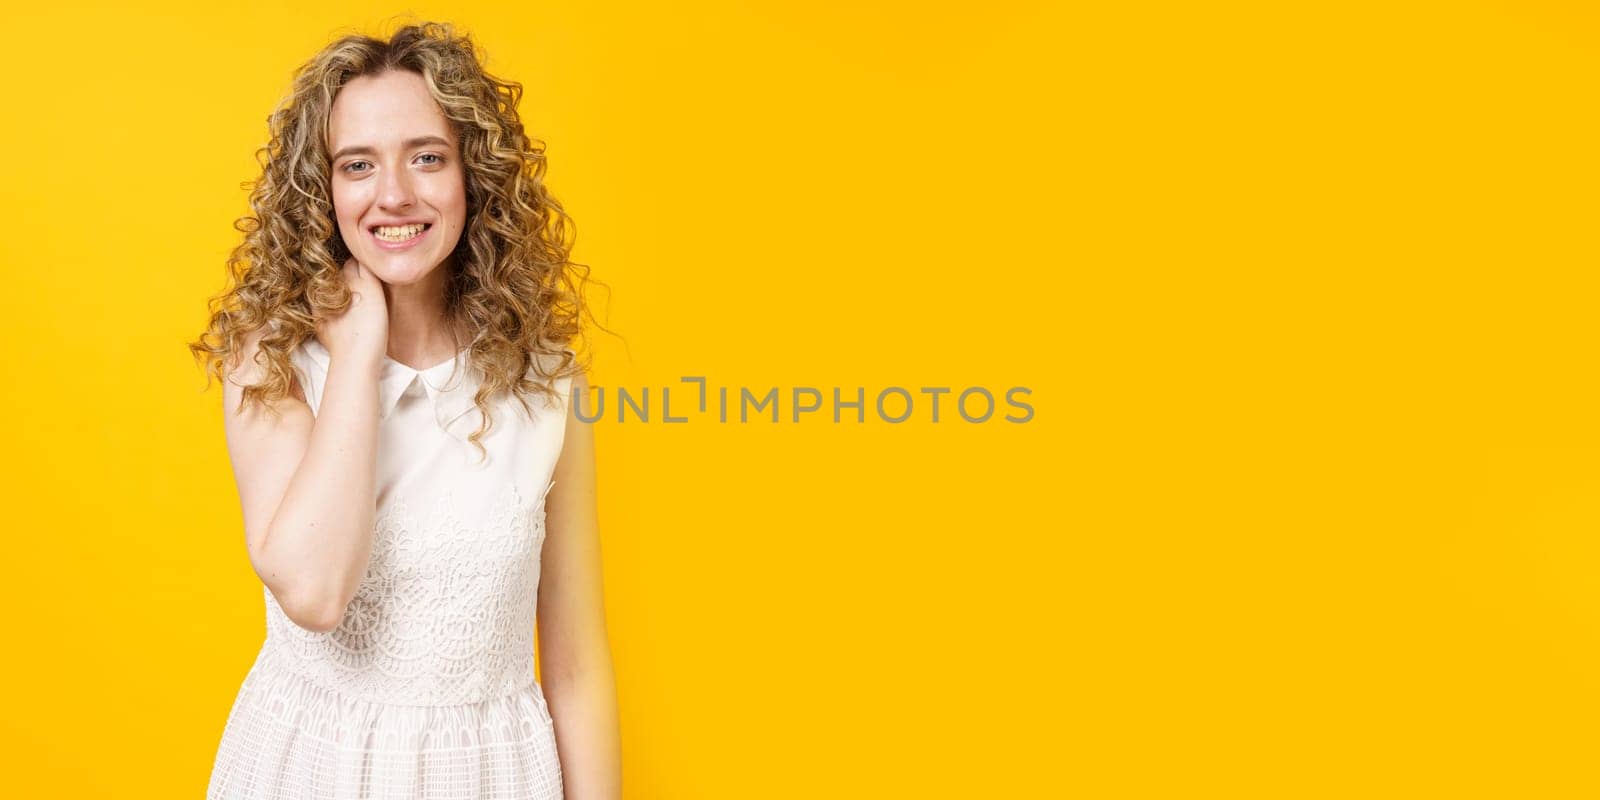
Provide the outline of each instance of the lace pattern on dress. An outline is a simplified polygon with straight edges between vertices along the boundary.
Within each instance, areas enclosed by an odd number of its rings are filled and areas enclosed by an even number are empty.
[[[447,491],[425,508],[416,508],[402,496],[376,514],[373,550],[367,573],[338,627],[327,632],[306,631],[287,617],[270,591],[266,591],[268,631],[266,646],[273,658],[314,683],[353,699],[399,705],[434,706],[476,703],[512,694],[534,683],[533,642],[541,547],[545,537],[545,500],[554,480],[532,502],[512,483],[490,498],[481,526],[464,522],[458,495]]]

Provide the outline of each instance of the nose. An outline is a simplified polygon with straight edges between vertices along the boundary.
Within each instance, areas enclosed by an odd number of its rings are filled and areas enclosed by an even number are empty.
[[[385,210],[396,210],[408,208],[414,204],[415,196],[410,173],[404,169],[382,171],[379,177],[377,204]]]

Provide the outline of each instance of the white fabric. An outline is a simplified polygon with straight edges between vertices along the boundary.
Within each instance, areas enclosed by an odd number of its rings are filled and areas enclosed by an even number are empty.
[[[482,437],[488,461],[466,439],[482,422],[472,398],[479,382],[463,351],[450,361],[419,371],[386,358],[381,374],[375,537],[369,569],[337,629],[319,634],[293,624],[266,588],[266,641],[241,686],[221,737],[207,793],[208,800],[518,799],[563,797],[562,780],[551,717],[533,668],[533,640],[544,529],[544,502],[563,439],[571,379],[555,382],[561,401],[547,406],[538,396],[529,398],[532,416],[517,401],[499,397],[493,407],[493,429]],[[319,409],[330,358],[314,337],[294,352],[292,361],[313,413]]]

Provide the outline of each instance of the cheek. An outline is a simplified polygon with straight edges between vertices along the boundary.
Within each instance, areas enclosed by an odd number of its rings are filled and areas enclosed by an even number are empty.
[[[444,205],[450,215],[458,219],[464,217],[466,205],[467,205],[465,179],[459,168],[452,173],[449,181],[441,187],[443,189],[446,201]]]
[[[443,184],[436,187],[429,195],[428,204],[438,211],[452,230],[459,230],[464,226],[467,204],[464,188],[459,185]]]
[[[438,208],[453,216],[461,214],[465,208],[466,202],[465,192],[458,186],[448,186],[442,187],[438,195]]]
[[[334,207],[335,217],[340,226],[346,228],[356,225],[361,215],[360,199],[347,189],[342,189],[336,186],[332,192],[332,202]]]

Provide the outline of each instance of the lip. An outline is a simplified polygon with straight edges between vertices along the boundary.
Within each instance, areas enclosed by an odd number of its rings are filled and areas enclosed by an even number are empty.
[[[380,249],[391,251],[402,251],[410,249],[416,246],[431,235],[434,225],[428,224],[427,228],[421,233],[409,240],[398,243],[390,242],[378,237],[374,229],[367,229],[368,236]]]

